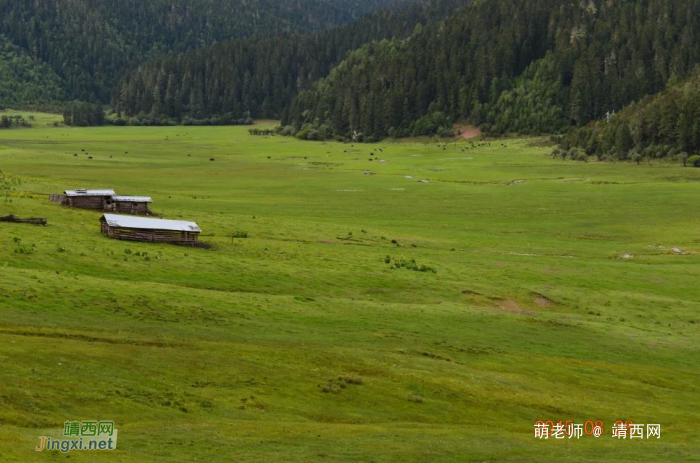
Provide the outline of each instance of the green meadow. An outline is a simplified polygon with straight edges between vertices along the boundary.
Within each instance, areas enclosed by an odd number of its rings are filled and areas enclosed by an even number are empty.
[[[37,115],[37,128],[0,130],[0,169],[23,180],[7,201],[0,199],[0,216],[47,217],[48,227],[0,222],[0,461],[152,462],[157,461],[411,462],[520,461],[698,461],[700,449],[700,217],[698,210],[700,170],[675,165],[556,161],[539,139],[496,140],[474,148],[466,141],[419,140],[370,144],[303,142],[281,136],[250,136],[247,127],[53,127],[51,115]],[[119,194],[151,195],[153,211],[166,218],[197,221],[208,249],[111,240],[100,234],[100,212],[63,207],[48,200],[48,194],[75,188],[114,188]],[[113,420],[120,434],[115,452],[35,450],[41,436],[61,437],[65,420]],[[534,439],[535,421],[604,421],[604,435],[571,439]],[[610,434],[617,419],[662,425],[660,439],[616,439]]]

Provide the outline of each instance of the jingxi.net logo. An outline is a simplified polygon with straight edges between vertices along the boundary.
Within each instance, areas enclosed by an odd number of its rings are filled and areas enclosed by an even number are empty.
[[[58,450],[64,453],[74,450],[112,450],[116,449],[117,441],[117,429],[114,429],[114,421],[65,421],[64,426],[63,437],[55,438],[44,436],[39,437],[40,441],[39,445],[35,447],[35,451],[52,450]]]

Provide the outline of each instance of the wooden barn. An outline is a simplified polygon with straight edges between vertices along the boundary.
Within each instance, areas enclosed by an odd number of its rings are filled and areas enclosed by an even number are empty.
[[[104,210],[106,205],[112,201],[112,197],[116,194],[112,189],[96,190],[77,189],[75,190],[68,190],[64,192],[64,196],[60,198],[60,203],[68,206],[89,209]]]
[[[113,190],[109,189],[95,190],[78,189],[65,191],[63,195],[58,195],[54,194],[50,195],[50,200],[66,206],[99,210],[106,212],[114,212],[138,215],[150,215],[149,203],[152,203],[152,198],[144,196],[117,195]]]
[[[105,213],[101,218],[101,232],[111,238],[123,240],[158,242],[193,245],[197,244],[198,236],[201,231],[197,224],[192,222],[139,217]]]
[[[139,196],[114,195],[109,199],[108,199],[103,210],[106,212],[111,212],[124,213],[138,215],[150,215],[149,203],[153,203],[151,197]]]

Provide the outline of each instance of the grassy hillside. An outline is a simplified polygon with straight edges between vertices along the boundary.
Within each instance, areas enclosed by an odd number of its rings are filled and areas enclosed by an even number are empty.
[[[669,164],[642,165],[553,161],[536,140],[521,139],[472,148],[470,143],[388,143],[369,145],[303,142],[283,137],[253,137],[242,127],[48,128],[0,131],[0,167],[25,179],[10,203],[0,202],[0,215],[47,216],[48,227],[0,223],[0,461],[47,461],[65,456],[33,451],[42,435],[60,436],[65,420],[113,419],[120,434],[115,453],[70,452],[71,461],[516,461],[549,460],[689,461],[698,453],[699,322],[700,220],[693,211],[700,171]],[[153,209],[169,218],[197,221],[211,250],[115,241],[99,235],[99,212],[68,209],[47,201],[46,194],[76,187],[111,187],[121,193],[153,196]],[[604,436],[561,441],[533,439],[535,420],[604,420]],[[662,424],[660,440],[613,440],[609,430],[616,419]],[[437,273],[391,268],[401,258],[435,268]],[[248,239],[231,239],[236,230],[248,232]]]

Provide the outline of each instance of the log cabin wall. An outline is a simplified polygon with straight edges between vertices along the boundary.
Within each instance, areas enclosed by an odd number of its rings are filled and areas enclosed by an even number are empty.
[[[64,195],[52,194],[49,196],[50,201],[55,202],[62,205],[68,205],[68,197]]]
[[[167,243],[188,244],[193,245],[197,243],[198,237],[198,233],[190,232],[185,232],[165,230],[154,230],[111,227],[104,222],[102,224],[102,233],[107,235],[112,238],[116,239],[132,241],[158,242]]]
[[[68,205],[74,207],[88,209],[104,210],[104,208],[107,202],[104,196],[68,196]]]
[[[125,213],[137,215],[149,215],[148,203],[144,202],[133,202],[117,201],[114,202],[110,211],[121,213]]]

